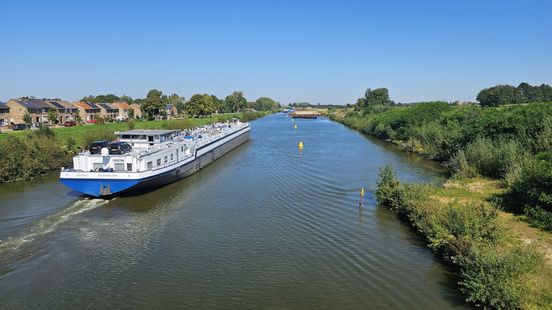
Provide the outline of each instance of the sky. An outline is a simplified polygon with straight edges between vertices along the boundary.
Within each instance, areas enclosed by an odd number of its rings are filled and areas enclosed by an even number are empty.
[[[304,102],[327,104],[353,103],[369,88],[387,87],[395,102],[474,100],[479,90],[498,84],[518,84],[523,81],[533,84],[552,83],[552,1],[470,1],[345,1],[114,1],[0,1],[0,101],[26,96],[60,98],[73,101],[87,95],[112,93],[142,98],[153,87],[169,94],[176,93],[187,98],[196,93],[210,93],[222,98],[235,90],[242,90],[250,102],[261,96],[268,96],[281,103]]]

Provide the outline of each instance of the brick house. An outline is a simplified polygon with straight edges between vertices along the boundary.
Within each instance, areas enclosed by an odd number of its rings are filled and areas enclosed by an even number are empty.
[[[166,104],[165,109],[167,119],[169,119],[177,116],[178,114],[178,110],[177,110],[175,105],[173,104]]]
[[[10,113],[10,108],[4,103],[0,102],[0,127],[2,127],[6,126],[10,124],[10,116],[9,111]]]
[[[33,123],[48,123],[48,111],[52,108],[47,103],[40,99],[28,99],[22,98],[20,99],[13,99],[9,100],[6,104],[10,109],[10,123],[17,124],[25,123],[24,122],[23,118],[26,113],[30,114]]]
[[[45,100],[46,103],[51,106],[52,109],[56,109],[58,113],[58,119],[60,123],[64,123],[66,121],[75,121],[75,114],[78,110],[78,108],[69,102],[60,100]]]
[[[78,101],[79,102],[74,102],[73,105],[77,107],[79,111],[79,113],[83,121],[88,122],[92,122],[90,121],[94,120],[100,116],[100,114],[101,108],[96,105],[90,102]]]
[[[131,105],[130,103],[130,107],[134,112],[134,118],[142,118],[142,112],[141,107],[140,105],[136,103],[132,103]]]
[[[100,107],[100,115],[105,118],[110,118],[114,120],[118,117],[119,113],[119,109],[116,107],[108,103],[97,103],[96,106]]]
[[[129,117],[128,111],[132,108],[131,107],[128,103],[124,102],[114,102],[112,105],[117,108],[119,109],[119,116],[123,118],[124,119],[128,119]]]

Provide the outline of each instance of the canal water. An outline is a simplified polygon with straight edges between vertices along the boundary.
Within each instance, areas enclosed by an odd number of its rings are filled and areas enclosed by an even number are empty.
[[[121,197],[110,200],[86,199],[59,184],[55,173],[32,181],[0,185],[0,307],[6,309],[131,308],[135,309],[198,308],[392,309],[441,309],[466,307],[455,283],[457,279],[433,255],[419,238],[386,209],[376,207],[372,195],[379,168],[388,163],[393,164],[401,179],[440,182],[439,169],[429,162],[396,150],[390,145],[373,140],[325,118],[292,121],[283,114],[273,114],[253,122],[251,140],[191,177],[165,187],[133,197]],[[363,186],[367,189],[363,208],[358,207],[359,191]],[[297,146],[299,140],[305,143],[301,153]]]

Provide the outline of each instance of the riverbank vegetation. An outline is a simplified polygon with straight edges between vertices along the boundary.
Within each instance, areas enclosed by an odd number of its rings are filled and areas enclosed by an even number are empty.
[[[520,104],[496,107],[483,107],[476,105],[465,105],[455,106],[445,102],[424,102],[406,106],[368,105],[359,111],[334,110],[328,113],[330,118],[370,135],[398,144],[408,151],[419,153],[428,158],[443,163],[452,174],[464,177],[474,177],[478,175],[500,179],[508,189],[508,198],[503,206],[513,212],[524,214],[537,226],[552,231],[552,151],[552,103],[542,103]]]
[[[63,166],[69,166],[73,156],[92,142],[99,140],[111,140],[115,138],[113,132],[131,129],[185,129],[228,120],[232,118],[238,118],[242,121],[250,121],[263,116],[270,112],[244,112],[217,115],[210,117],[175,119],[158,121],[133,120],[126,122],[109,123],[81,126],[55,128],[41,127],[37,130],[18,131],[0,134],[0,183],[17,181],[30,179],[52,170],[56,170]]]
[[[549,258],[552,254],[550,234],[539,237],[539,231],[532,228],[499,210],[493,197],[502,193],[496,182],[478,178],[477,182],[464,180],[449,182],[443,187],[421,184],[401,183],[395,176],[392,167],[387,166],[380,171],[375,195],[379,204],[388,207],[426,239],[429,247],[447,262],[457,267],[459,271],[459,284],[468,301],[478,306],[502,309],[535,308],[545,308],[552,304],[552,261],[545,262],[544,252]]]
[[[389,166],[381,171],[376,192],[378,203],[389,208],[427,239],[430,248],[459,269],[460,286],[470,302],[485,307],[509,309],[514,308],[545,308],[552,303],[552,169],[552,102],[534,102],[548,99],[549,85],[534,87],[523,82],[518,88],[498,86],[483,90],[478,97],[482,104],[466,103],[430,102],[396,104],[384,96],[389,92],[379,91],[384,99],[371,100],[368,92],[351,108],[329,110],[327,115],[332,119],[362,132],[396,144],[408,151],[414,152],[441,163],[447,168],[451,177],[443,188],[425,184],[400,183]],[[504,104],[511,96],[517,96],[513,104]]]

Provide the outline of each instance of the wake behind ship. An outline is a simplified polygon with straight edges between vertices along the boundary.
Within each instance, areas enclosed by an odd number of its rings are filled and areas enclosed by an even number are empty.
[[[133,130],[114,133],[118,137],[116,142],[99,141],[90,146],[88,150],[81,153],[73,158],[73,169],[62,169],[60,176],[61,183],[81,193],[95,197],[105,197],[157,187],[170,183],[190,175],[194,173],[243,143],[249,140],[250,124],[234,120],[232,122],[218,123],[193,130],[185,132],[178,130]]]

